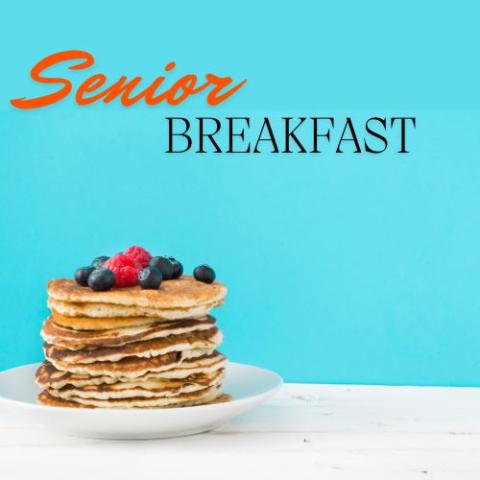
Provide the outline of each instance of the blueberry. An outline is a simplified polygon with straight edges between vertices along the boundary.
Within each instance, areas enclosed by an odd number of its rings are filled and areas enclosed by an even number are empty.
[[[173,257],[166,257],[169,259],[173,266],[173,279],[180,278],[183,273],[183,267],[182,263],[177,260]]]
[[[97,291],[105,291],[110,290],[114,286],[115,282],[115,277],[114,273],[110,270],[106,269],[95,269],[90,275],[88,279],[88,285],[92,290]]]
[[[75,272],[75,279],[77,283],[78,284],[82,286],[88,286],[88,279],[90,275],[94,270],[94,268],[90,266],[86,267],[84,267],[78,268]]]
[[[158,289],[161,283],[163,278],[162,273],[160,269],[155,267],[147,267],[139,272],[138,277],[140,285],[142,289]]]
[[[215,278],[215,273],[213,269],[209,266],[207,265],[203,265],[196,267],[193,273],[196,280],[206,283],[210,284],[214,282]]]
[[[91,266],[95,268],[96,269],[100,269],[103,265],[110,257],[106,256],[98,256],[100,257],[96,257],[91,263]]]
[[[158,268],[162,274],[163,280],[168,280],[173,278],[174,268],[172,262],[166,257],[160,256],[156,256],[158,257],[153,257],[150,261],[148,266]]]

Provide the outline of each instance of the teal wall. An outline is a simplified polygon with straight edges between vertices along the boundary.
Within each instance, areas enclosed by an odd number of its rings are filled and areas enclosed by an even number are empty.
[[[229,288],[228,302],[217,313],[226,337],[224,352],[234,360],[266,366],[279,371],[287,381],[407,384],[480,385],[480,178],[479,11],[474,2],[401,2],[396,6],[383,2],[244,2],[227,7],[227,2],[185,2],[176,7],[158,2],[84,2],[76,8],[65,2],[15,2],[2,7],[2,65],[0,81],[0,369],[42,359],[39,329],[46,314],[46,282],[52,277],[71,276],[74,269],[100,254],[112,254],[134,243],[181,258],[189,271],[198,264],[209,262]],[[320,156],[282,155],[165,155],[165,116],[250,116],[254,118],[306,115],[364,118],[371,115],[391,116],[416,115],[418,125],[411,137],[411,154],[398,156],[393,149],[381,155],[325,154]],[[201,95],[177,107],[137,105],[127,109],[115,103],[78,107],[69,99],[45,109],[19,111],[10,106],[9,99],[48,92],[48,88],[35,85],[27,75],[32,65],[50,53],[70,49],[88,50],[96,57],[96,68],[67,74],[74,84],[101,70],[113,79],[123,73],[153,79],[171,59],[177,62],[177,74],[213,72],[249,81],[236,95],[218,107],[207,107]]]

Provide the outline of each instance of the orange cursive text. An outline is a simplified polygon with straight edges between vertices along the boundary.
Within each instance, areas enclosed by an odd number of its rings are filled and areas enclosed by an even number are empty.
[[[231,77],[221,77],[211,73],[205,74],[205,81],[199,84],[196,74],[189,74],[180,78],[169,88],[161,92],[161,87],[167,76],[158,76],[149,86],[142,86],[142,77],[138,76],[130,78],[122,75],[119,79],[109,84],[107,76],[101,73],[95,73],[80,84],[75,93],[75,101],[80,105],[87,105],[100,101],[107,103],[119,98],[122,105],[128,107],[142,100],[149,105],[156,105],[164,101],[171,105],[178,105],[191,96],[207,90],[206,100],[209,105],[218,105],[226,100],[235,93],[245,84],[246,80],[234,85]],[[44,74],[47,69],[67,61],[75,61],[67,69],[72,70],[80,70],[92,67],[95,62],[94,56],[87,52],[79,50],[70,50],[51,54],[40,61],[31,69],[31,77],[35,82],[54,85],[58,87],[53,93],[32,98],[17,98],[10,101],[14,107],[22,109],[31,109],[43,107],[53,104],[65,98],[72,92],[73,86],[71,81],[62,77],[51,77]],[[164,68],[164,72],[169,72],[175,68],[175,62],[170,62]]]

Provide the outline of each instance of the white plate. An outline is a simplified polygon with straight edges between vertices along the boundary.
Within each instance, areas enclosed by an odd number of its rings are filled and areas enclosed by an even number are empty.
[[[9,409],[11,413],[28,419],[33,423],[39,423],[72,436],[112,439],[141,439],[174,437],[205,432],[219,427],[234,417],[251,409],[272,395],[282,384],[282,377],[270,371],[249,365],[230,362],[227,367],[223,391],[233,396],[234,400],[224,403],[190,407],[161,409],[97,409],[50,407],[37,404],[36,397],[40,390],[35,383],[34,376],[39,364],[33,364],[11,369],[0,373],[0,408]]]

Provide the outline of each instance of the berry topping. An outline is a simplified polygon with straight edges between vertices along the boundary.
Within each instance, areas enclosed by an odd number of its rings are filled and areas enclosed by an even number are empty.
[[[141,268],[145,268],[149,263],[152,257],[148,251],[143,248],[139,246],[132,246],[125,250],[124,254],[129,256],[134,259],[135,263]]]
[[[131,256],[124,254],[117,254],[104,263],[103,268],[111,270],[114,274],[115,278],[115,287],[119,288],[124,287],[130,287],[138,284],[138,273],[139,269],[138,265]]]
[[[166,257],[161,256],[157,256],[152,258],[149,263],[149,266],[157,268],[162,272],[163,280],[169,280],[173,278],[174,271],[174,267],[171,261]]]
[[[102,268],[103,264],[111,257],[105,256],[99,256],[92,261],[91,266],[95,268],[95,269],[99,269]]]
[[[167,257],[170,261],[172,263],[173,269],[173,274],[172,278],[175,279],[180,277],[183,273],[183,267],[182,263],[177,260],[173,257]]]
[[[142,289],[158,289],[161,283],[163,278],[161,270],[155,267],[147,267],[139,272],[138,277],[139,282]]]
[[[114,285],[116,281],[115,275],[111,270],[107,269],[95,269],[90,275],[88,279],[88,285],[92,290],[97,291],[106,291],[111,289]]]
[[[77,283],[81,286],[88,286],[88,280],[91,273],[95,270],[94,267],[90,266],[88,267],[84,267],[78,268],[75,272],[75,279]]]
[[[214,282],[215,278],[215,273],[213,269],[209,266],[207,265],[203,265],[196,267],[193,273],[196,280],[206,283],[210,284]]]

